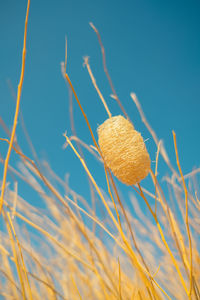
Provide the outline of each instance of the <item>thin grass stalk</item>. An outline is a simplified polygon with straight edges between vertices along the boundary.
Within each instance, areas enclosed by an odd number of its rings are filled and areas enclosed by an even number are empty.
[[[9,161],[11,153],[12,147],[14,141],[17,124],[18,117],[20,104],[21,95],[23,82],[24,76],[25,67],[26,47],[27,30],[28,20],[29,14],[30,0],[28,0],[26,16],[25,22],[24,37],[23,49],[22,60],[22,66],[20,80],[18,87],[17,99],[15,113],[12,131],[9,145],[8,150],[5,161],[4,166],[3,178],[2,183],[0,199],[0,214],[1,216],[2,206],[3,208],[4,195],[5,191],[7,174]]]
[[[185,221],[187,232],[189,243],[190,261],[190,285],[188,293],[189,299],[191,299],[192,290],[193,286],[193,271],[192,254],[192,243],[190,231],[188,217],[188,193],[187,189],[180,164],[179,159],[177,145],[176,139],[176,135],[174,131],[173,132],[174,144],[176,156],[177,164],[182,180],[185,196],[185,209],[186,207]]]
[[[25,278],[27,283],[29,299],[32,300],[33,300],[31,289],[28,277],[26,268],[23,256],[21,247],[15,231],[11,218],[9,213],[7,213],[8,220],[10,225],[10,227],[13,233],[17,243],[21,259],[23,271],[24,271]]]
[[[94,85],[95,88],[104,106],[109,118],[113,117],[112,116],[112,115],[105,100],[104,99],[104,98],[101,92],[98,87],[95,79],[90,66],[89,63],[89,59],[90,58],[86,57],[84,59],[84,65],[86,65],[87,69],[93,85]]]
[[[52,290],[52,292],[60,297],[61,299],[66,300],[67,300],[62,294],[53,287],[47,282],[45,282],[45,281],[41,279],[37,276],[34,274],[30,272],[27,273],[36,280],[41,283],[45,286]]]
[[[121,110],[126,117],[128,119],[129,119],[128,115],[125,110],[121,102],[118,97],[113,84],[107,68],[106,61],[105,50],[102,42],[101,37],[97,29],[91,21],[90,23],[89,23],[92,28],[96,34],[99,42],[102,54],[102,58],[103,62],[104,71],[108,80],[110,86],[113,94],[114,96],[114,98],[117,102]]]
[[[4,210],[2,210],[2,212],[4,219],[6,223],[8,233],[10,238],[12,250],[13,252],[14,260],[16,267],[20,283],[21,287],[23,300],[26,300],[25,286],[23,278],[23,271],[21,267],[20,262],[18,258],[17,252],[16,250],[15,243],[12,232],[9,222],[8,222],[6,214],[5,215]]]

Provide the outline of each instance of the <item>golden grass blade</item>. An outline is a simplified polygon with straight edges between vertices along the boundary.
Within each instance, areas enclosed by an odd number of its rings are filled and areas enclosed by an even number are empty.
[[[19,111],[21,95],[23,82],[24,76],[25,66],[26,46],[27,31],[28,19],[29,14],[30,0],[28,0],[26,16],[25,22],[24,37],[23,51],[22,58],[22,65],[20,81],[18,86],[18,90],[17,97],[16,107],[13,125],[10,141],[9,146],[4,165],[4,169],[2,185],[1,189],[0,202],[0,216],[1,214],[1,213],[3,205],[4,196],[6,184],[7,173],[9,161],[11,153],[12,147],[14,141],[17,124],[17,122]]]
[[[155,178],[157,178],[158,170],[158,160],[160,151],[161,141],[159,141],[157,148],[156,158],[155,173]],[[157,197],[156,199],[157,193],[157,181],[156,179],[155,188],[155,214],[157,214],[157,199],[156,201]]]
[[[102,56],[104,71],[108,80],[110,86],[114,97],[113,97],[117,102],[120,107],[121,110],[126,117],[128,120],[129,118],[121,102],[118,97],[113,84],[110,76],[106,65],[106,61],[105,50],[102,42],[101,37],[97,29],[91,21],[89,24],[96,34],[101,48]]]
[[[159,140],[155,132],[150,125],[147,120],[143,111],[140,103],[135,93],[131,93],[130,95],[138,110],[141,117],[142,122],[143,122],[153,138],[155,143],[157,146],[158,148]],[[178,175],[177,173],[173,167],[170,161],[167,153],[162,143],[160,146],[160,152],[164,159],[166,163],[169,167],[171,170],[177,177],[178,179]]]
[[[70,86],[72,90],[76,100],[80,108],[85,120],[90,132],[92,138],[95,145],[99,152],[100,152],[99,149],[98,145],[96,141],[92,130],[87,117],[84,111],[80,102],[76,93],[69,77],[67,73],[66,72],[65,77]]]
[[[16,267],[18,275],[19,278],[22,291],[22,294],[23,300],[26,300],[25,286],[24,284],[23,275],[23,271],[20,264],[17,253],[15,245],[15,243],[12,232],[9,222],[7,219],[7,217],[2,209],[3,216],[6,223],[7,228],[11,243],[14,259],[14,260]]]
[[[48,283],[41,279],[37,276],[29,272],[28,274],[39,282],[46,286],[50,289],[62,299],[65,300],[67,300],[62,294],[55,289]]]
[[[26,267],[25,265],[23,256],[20,244],[18,239],[13,225],[12,220],[9,213],[7,213],[8,220],[10,225],[10,227],[13,233],[17,243],[21,259],[22,263],[22,267],[24,272],[25,277],[28,289],[28,293],[29,297],[30,300],[33,300],[31,289],[27,273]]]
[[[186,207],[185,221],[189,243],[190,259],[190,285],[188,294],[189,298],[190,300],[191,298],[192,291],[193,285],[193,271],[192,254],[192,243],[190,231],[188,217],[188,193],[185,181],[180,164],[179,159],[177,145],[176,139],[176,135],[174,131],[173,132],[174,144],[176,156],[177,164],[182,180],[183,185],[184,189],[185,197],[185,209]]]
[[[112,115],[104,98],[101,92],[98,87],[95,79],[90,66],[89,63],[89,57],[84,57],[84,65],[86,65],[87,69],[93,85],[95,88],[102,102],[107,113],[110,119],[112,116]]]

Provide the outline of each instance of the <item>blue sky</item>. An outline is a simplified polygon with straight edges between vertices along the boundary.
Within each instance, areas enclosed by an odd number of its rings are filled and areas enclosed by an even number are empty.
[[[175,165],[175,157],[173,145],[172,130],[176,131],[181,164],[184,172],[189,172],[194,166],[199,167],[199,150],[200,146],[199,135],[200,89],[200,2],[194,0],[176,1],[141,0],[125,1],[75,1],[35,1],[31,0],[27,42],[26,69],[21,101],[21,110],[23,114],[26,126],[39,157],[47,159],[59,176],[64,177],[64,173],[70,173],[72,185],[77,189],[84,193],[84,186],[81,180],[84,172],[81,167],[80,163],[69,149],[63,150],[64,139],[62,135],[66,130],[71,135],[68,106],[69,102],[67,89],[60,70],[60,63],[64,60],[65,50],[65,35],[68,40],[68,73],[95,132],[98,125],[108,117],[92,85],[87,72],[83,65],[83,56],[90,55],[90,64],[98,84],[114,116],[120,114],[120,110],[110,97],[111,92],[103,70],[100,48],[95,34],[89,25],[90,20],[99,29],[106,52],[107,65],[117,93],[134,124],[136,129],[141,132],[145,139],[150,138],[147,142],[147,147],[154,161],[156,148],[148,132],[142,123],[136,108],[130,97],[130,92],[136,92],[147,118],[159,137],[163,139],[172,161]],[[7,82],[9,78],[16,92],[20,75],[26,1],[1,0],[0,9],[0,114],[10,129],[13,121],[15,106]],[[78,136],[90,145],[92,141],[83,118],[74,99],[75,122]],[[18,140],[25,154],[31,157],[31,153],[24,138],[19,121],[17,129]],[[101,180],[100,166],[87,155],[90,168],[95,172],[96,179]],[[162,162],[160,168],[160,179],[166,171]],[[0,143],[1,154],[5,156],[6,146]],[[0,129],[0,136],[5,138],[5,133]],[[10,161],[15,164],[15,154]]]

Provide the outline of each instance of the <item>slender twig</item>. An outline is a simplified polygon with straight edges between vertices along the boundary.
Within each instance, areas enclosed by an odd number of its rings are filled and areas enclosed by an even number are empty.
[[[191,296],[193,285],[193,272],[192,255],[192,243],[190,231],[189,225],[188,210],[188,193],[186,185],[182,171],[179,160],[178,152],[177,148],[176,135],[174,131],[173,132],[173,136],[175,149],[177,164],[180,174],[182,179],[185,196],[185,203],[186,211],[185,220],[187,232],[189,243],[190,261],[190,286],[188,295],[191,300]]]
[[[84,66],[86,65],[89,75],[91,79],[92,83],[94,86],[102,102],[109,117],[110,119],[112,116],[112,115],[104,98],[101,92],[98,87],[95,79],[90,66],[89,61],[89,57],[84,57]]]
[[[102,56],[104,71],[108,80],[110,86],[113,94],[113,97],[117,102],[124,115],[125,115],[127,119],[129,119],[128,115],[125,110],[121,102],[118,97],[113,84],[107,68],[106,61],[105,50],[102,42],[101,37],[97,29],[91,21],[90,23],[89,23],[92,28],[96,34],[101,48]]]
[[[3,178],[1,190],[0,203],[0,216],[1,214],[3,204],[4,196],[5,191],[7,174],[9,161],[11,153],[12,147],[14,141],[17,124],[18,117],[20,104],[21,95],[23,82],[24,76],[25,67],[26,47],[27,32],[28,18],[29,14],[30,0],[28,0],[26,16],[25,22],[24,39],[23,49],[22,58],[22,65],[20,81],[18,86],[18,90],[17,97],[16,107],[13,125],[10,141],[7,154],[5,161],[4,168]]]

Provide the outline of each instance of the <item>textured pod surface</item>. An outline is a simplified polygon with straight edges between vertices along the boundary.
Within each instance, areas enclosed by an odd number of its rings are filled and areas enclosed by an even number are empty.
[[[141,134],[135,130],[131,122],[119,115],[119,116],[112,117],[106,120],[103,124],[98,127],[98,140],[101,151],[106,164],[117,178],[124,183],[128,185],[132,185],[138,183],[147,176],[150,170],[150,158]]]

